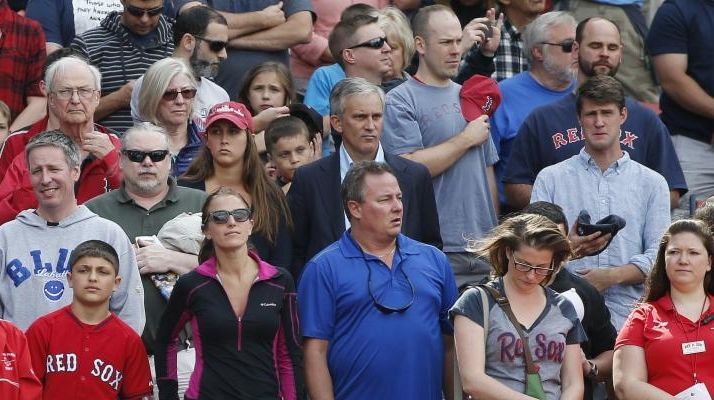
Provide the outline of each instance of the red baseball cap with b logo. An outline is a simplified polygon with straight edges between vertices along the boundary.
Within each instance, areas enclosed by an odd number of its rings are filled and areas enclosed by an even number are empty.
[[[462,113],[464,117],[467,121],[471,121],[485,114],[492,116],[495,111],[501,102],[501,95],[497,83],[494,79],[480,75],[474,75],[463,84],[460,93],[460,98]]]
[[[253,120],[251,114],[243,103],[233,102],[228,102],[218,103],[211,108],[206,119],[206,130],[212,124],[219,120],[226,120],[231,122],[241,129],[247,129],[253,132]]]

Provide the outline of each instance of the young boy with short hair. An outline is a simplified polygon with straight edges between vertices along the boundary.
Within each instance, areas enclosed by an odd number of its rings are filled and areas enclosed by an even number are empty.
[[[121,281],[118,271],[119,258],[114,248],[103,241],[89,240],[78,245],[71,254],[69,260],[70,270],[68,277],[69,286],[73,289],[73,299],[70,305],[39,318],[28,329],[27,336],[33,367],[44,387],[43,398],[55,400],[66,399],[142,399],[152,396],[152,384],[148,361],[142,341],[133,329],[109,311],[109,300]]]
[[[282,187],[284,192],[288,192],[295,169],[303,165],[310,163],[314,159],[315,152],[307,125],[299,118],[292,116],[286,116],[272,121],[265,130],[265,137],[266,149],[270,159],[276,167],[277,177],[277,183]]]

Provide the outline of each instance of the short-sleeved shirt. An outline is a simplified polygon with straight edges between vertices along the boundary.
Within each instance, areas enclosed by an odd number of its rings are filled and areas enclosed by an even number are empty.
[[[697,327],[700,321],[691,321],[677,312],[668,293],[652,303],[644,303],[632,311],[617,338],[615,350],[627,345],[637,346],[644,350],[648,383],[674,395],[693,385],[693,359],[695,355],[683,355],[682,344],[699,340],[703,340],[706,351],[696,354],[696,367],[697,379],[705,384],[709,393],[714,393],[714,331],[711,323]],[[702,314],[702,319],[714,312],[714,297],[710,293],[709,298],[710,307]]]
[[[533,109],[542,104],[548,104],[572,93],[575,82],[562,90],[552,90],[544,86],[533,77],[530,72],[525,71],[504,80],[498,84],[502,99],[501,103],[494,113],[491,121],[491,134],[499,156],[499,161],[493,166],[499,190],[499,195],[501,203],[505,202],[502,179],[505,171],[505,167],[510,157],[512,144],[516,137],[520,127],[524,120]]]
[[[667,0],[660,6],[650,28],[646,43],[648,53],[654,57],[664,54],[682,54],[687,56],[686,74],[695,81],[710,97],[714,97],[714,27],[714,2],[707,0]],[[672,134],[680,134],[709,143],[714,132],[714,118],[708,118],[690,111],[680,105],[663,90],[660,99],[660,106],[662,110],[662,119],[669,128]]]
[[[298,288],[298,303],[303,337],[329,341],[327,360],[336,399],[381,399],[440,400],[444,357],[442,335],[452,335],[452,328],[448,321],[448,311],[457,296],[454,278],[446,256],[434,247],[413,240],[401,234],[397,237],[397,245],[391,269],[375,256],[363,253],[348,230],[341,238],[313,258],[305,267]],[[398,293],[400,298],[386,298],[384,304],[405,304],[410,295],[409,282],[413,285],[413,303],[406,311],[387,314],[377,309],[371,298],[367,282],[371,282],[372,293],[381,298],[382,294]]]
[[[47,42],[57,44],[63,47],[68,47],[75,36],[98,26],[102,19],[112,11],[121,10],[123,7],[120,0],[31,0],[27,2],[26,16],[39,22],[44,30]]]
[[[461,85],[451,82],[445,87],[427,85],[409,77],[407,81],[395,88],[387,94],[384,121],[384,130],[381,138],[381,142],[386,152],[399,155],[413,152],[438,145],[461,133],[466,127],[467,123],[462,114],[459,98]],[[433,179],[433,183],[445,252],[463,252],[467,239],[480,238],[489,232],[497,223],[493,201],[487,179],[487,168],[498,162],[498,155],[490,135],[486,142],[470,149],[448,169]]]
[[[143,396],[150,396],[152,392],[152,383],[148,360],[141,339],[132,329],[112,313],[99,324],[91,325],[82,322],[71,312],[71,306],[66,306],[40,318],[28,328],[27,337],[34,370],[43,385],[43,398],[48,400],[81,399],[139,398]]]
[[[543,168],[565,160],[577,154],[584,146],[584,138],[577,117],[575,94],[569,94],[561,99],[533,110],[523,122],[512,145],[511,156],[505,168],[503,183],[527,184],[532,185],[537,175]],[[621,148],[626,151],[632,159],[661,174],[667,181],[670,190],[679,190],[683,195],[688,189],[667,128],[654,113],[631,98],[627,97],[626,104],[628,115],[621,128],[620,140]]]
[[[565,356],[565,346],[584,342],[587,338],[571,303],[563,296],[548,288],[544,288],[546,299],[546,306],[534,323],[524,331],[529,340],[528,345],[534,362],[540,366],[539,373],[548,399],[560,399],[561,383],[560,372]],[[485,373],[512,389],[521,393],[525,392],[525,363],[521,339],[509,318],[487,291],[489,312],[488,332],[485,333],[486,346]],[[484,318],[483,306],[478,289],[470,288],[462,294],[449,312],[452,319],[457,315],[462,315],[480,326],[484,326]],[[491,282],[496,289],[508,296],[504,291],[502,277]]]
[[[568,221],[575,221],[581,210],[587,210],[595,222],[613,213],[625,219],[626,225],[600,254],[571,261],[566,267],[573,272],[586,267],[606,268],[628,264],[635,264],[646,277],[654,263],[660,239],[670,223],[670,205],[667,185],[663,177],[650,169],[630,159],[627,152],[603,172],[583,147],[580,153],[563,162],[547,167],[539,174],[533,187],[531,202],[546,201],[560,205]],[[611,312],[612,324],[619,330],[633,307],[642,294],[643,284],[631,285],[613,285],[603,292],[607,305]]]
[[[326,116],[330,115],[329,97],[333,87],[340,81],[346,77],[345,72],[339,64],[333,64],[331,65],[323,66],[316,69],[311,76],[308,83],[305,94],[304,103],[310,106],[322,115]]]
[[[232,100],[237,100],[246,73],[255,66],[264,62],[271,61],[279,62],[287,66],[289,65],[289,59],[288,50],[271,51],[257,50],[233,49],[227,47],[228,58],[221,63],[220,69],[215,81],[227,91]],[[269,6],[283,2],[282,9],[286,19],[301,11],[312,11],[311,0],[200,0],[199,1],[218,11],[233,13],[245,13],[259,11]],[[194,0],[176,0],[170,12],[174,18],[182,6]]]

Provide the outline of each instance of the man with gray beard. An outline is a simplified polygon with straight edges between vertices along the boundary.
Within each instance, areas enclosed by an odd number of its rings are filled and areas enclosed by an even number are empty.
[[[534,109],[523,121],[512,144],[511,156],[506,164],[503,178],[505,198],[510,207],[520,210],[529,203],[533,184],[537,175],[543,168],[565,160],[579,153],[584,145],[584,136],[577,118],[575,94],[571,92],[557,100]],[[678,205],[680,195],[686,193],[687,185],[667,128],[652,110],[627,97],[626,102],[628,116],[622,125],[619,139],[622,148],[632,159],[661,174],[667,181],[670,191],[670,200],[673,207]],[[618,26],[605,18],[593,17],[580,22],[576,28],[575,39],[570,55],[578,65],[578,85],[582,85],[593,76],[602,75],[615,76],[622,62],[624,46]]]
[[[212,81],[218,73],[220,63],[227,58],[226,48],[228,37],[228,26],[225,17],[212,8],[203,6],[190,8],[178,16],[174,26],[173,35],[175,47],[173,57],[184,59],[191,65],[195,77],[198,83],[197,91],[193,106],[193,120],[201,133],[204,129],[205,121],[209,109],[215,104],[229,101],[229,96],[224,89]],[[131,97],[131,106],[132,118],[135,123],[141,121],[139,109],[139,95],[143,80],[143,75],[134,84]]]
[[[510,78],[500,81],[498,85],[501,92],[502,102],[493,115],[491,122],[491,134],[499,155],[499,160],[494,167],[502,213],[509,211],[506,207],[502,182],[505,166],[510,156],[511,146],[516,137],[521,124],[534,108],[557,100],[573,92],[575,85],[575,62],[571,55],[575,40],[576,20],[568,13],[559,11],[542,14],[525,27],[522,37],[524,54],[529,64],[529,69]]]
[[[198,265],[197,256],[167,249],[157,243],[144,239],[137,240],[138,237],[156,235],[165,223],[182,213],[195,213],[200,211],[206,196],[202,191],[177,186],[174,178],[169,175],[171,164],[168,148],[168,139],[163,129],[149,123],[141,123],[129,129],[122,138],[122,147],[120,165],[124,179],[121,187],[96,198],[86,204],[90,210],[102,217],[114,221],[123,229],[135,245],[137,262],[145,294],[145,306],[147,321],[142,338],[149,354],[153,354],[155,336],[159,321],[167,303],[167,299],[159,289],[154,275],[172,272],[180,275],[193,269]]]

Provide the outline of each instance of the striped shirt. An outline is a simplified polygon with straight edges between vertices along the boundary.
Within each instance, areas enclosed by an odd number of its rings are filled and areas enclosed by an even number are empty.
[[[111,13],[101,22],[99,27],[89,30],[75,38],[71,46],[79,50],[91,63],[99,68],[102,75],[101,95],[105,96],[118,90],[129,81],[141,77],[151,65],[157,61],[172,55],[174,48],[172,33],[173,20],[168,20],[161,16],[158,25],[154,31],[144,37],[140,37],[130,32],[121,22],[121,12],[117,11]],[[126,107],[116,111],[102,120],[97,122],[120,135],[133,124],[130,107]]]

